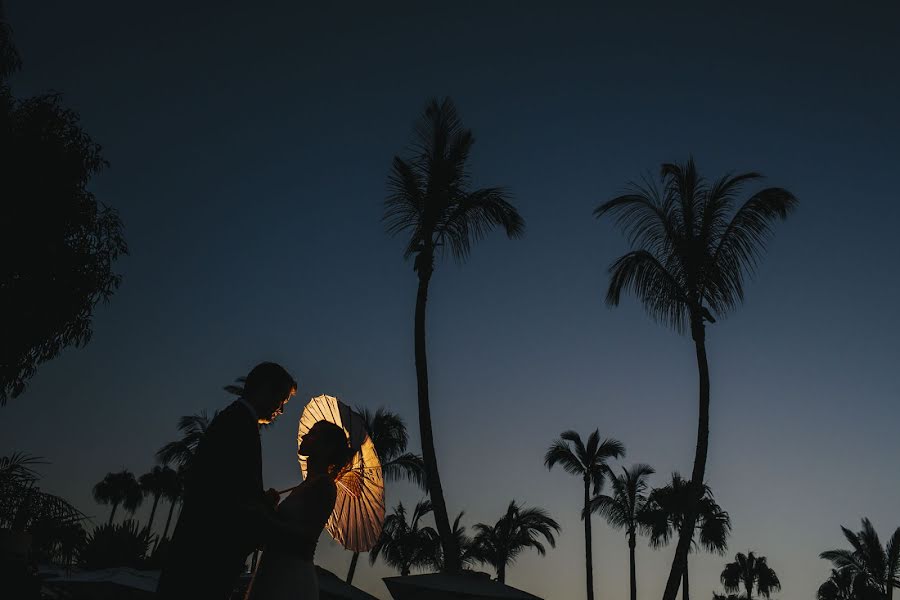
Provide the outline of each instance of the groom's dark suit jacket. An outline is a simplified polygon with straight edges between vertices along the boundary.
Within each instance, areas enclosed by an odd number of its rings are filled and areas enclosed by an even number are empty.
[[[182,510],[169,547],[158,590],[160,597],[168,599],[222,599],[228,596],[243,568],[247,555],[259,546],[264,526],[258,521],[259,507],[266,504],[261,475],[261,448],[257,421],[245,405],[235,401],[215,417],[201,441],[187,471]]]

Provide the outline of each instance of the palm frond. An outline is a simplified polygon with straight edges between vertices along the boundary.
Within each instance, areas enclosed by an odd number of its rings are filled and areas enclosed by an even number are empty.
[[[481,240],[495,228],[502,228],[510,239],[520,238],[524,233],[524,221],[510,201],[510,193],[504,188],[487,188],[474,191],[456,200],[455,204],[446,217],[437,227],[438,243],[448,245],[454,258],[459,262],[463,262],[468,258],[472,244]]]
[[[467,258],[474,244],[496,228],[503,228],[510,239],[520,237],[524,230],[524,222],[512,203],[510,193],[503,187],[493,187],[471,190],[467,163],[474,138],[471,131],[463,127],[455,107],[450,99],[430,100],[414,128],[413,155],[407,159],[395,157],[388,178],[388,194],[385,200],[383,220],[388,234],[393,236],[403,232],[409,236],[404,252],[405,259],[415,256],[414,268],[420,275],[433,269],[436,256],[441,256],[446,248],[460,263]]]
[[[672,327],[679,332],[683,332],[688,318],[688,297],[687,292],[678,280],[659,259],[646,250],[638,250],[627,253],[615,261],[609,269],[610,281],[605,302],[610,306],[618,306],[623,290],[632,293],[641,301],[649,315],[658,322]]]
[[[646,250],[652,254],[663,255],[670,251],[675,244],[677,232],[672,213],[671,204],[664,201],[658,189],[650,183],[639,184],[632,182],[630,192],[617,197],[602,204],[594,210],[594,216],[599,219],[608,214],[614,215],[616,225],[623,230],[629,243],[634,247]]]
[[[560,464],[566,472],[575,475],[582,475],[584,472],[584,467],[578,459],[569,445],[563,440],[556,440],[547,451],[544,458],[544,463],[547,468],[550,469],[557,464]]]
[[[420,487],[423,491],[427,489],[426,482],[426,471],[424,462],[421,456],[411,453],[406,453],[397,457],[382,465],[382,469],[385,479],[389,481],[396,481],[404,479]]]
[[[574,448],[574,453],[577,458],[583,465],[587,466],[588,462],[589,462],[586,449],[580,436],[575,430],[566,430],[560,435],[561,439],[571,443]]]
[[[49,464],[42,457],[36,456],[21,452],[16,452],[8,456],[0,457],[0,483],[4,484],[11,483],[19,483],[31,481],[35,481],[39,478],[39,474],[33,467],[44,464]]]
[[[785,220],[796,207],[798,202],[794,195],[782,188],[767,188],[753,195],[735,214],[723,232],[707,266],[707,276],[703,292],[704,299],[717,315],[725,315],[740,303],[744,296],[743,287],[744,275],[754,273],[776,221]]]

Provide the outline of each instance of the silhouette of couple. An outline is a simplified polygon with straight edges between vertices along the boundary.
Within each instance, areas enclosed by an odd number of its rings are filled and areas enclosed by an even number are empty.
[[[256,549],[266,546],[247,593],[247,600],[317,600],[319,596],[313,558],[317,540],[334,507],[336,496],[335,478],[353,455],[342,428],[326,421],[317,422],[302,439],[297,453],[308,457],[308,477],[278,505],[279,494],[273,489],[263,491],[259,426],[275,420],[297,388],[297,383],[282,366],[267,361],[258,365],[247,375],[242,395],[213,419],[186,471],[182,510],[173,535],[158,587],[158,596],[166,600],[224,600],[229,598],[244,567],[247,556]]]

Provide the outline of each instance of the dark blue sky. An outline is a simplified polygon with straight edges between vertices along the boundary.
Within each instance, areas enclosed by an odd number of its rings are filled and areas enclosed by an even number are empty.
[[[466,509],[465,524],[495,520],[512,498],[549,509],[564,525],[560,543],[545,559],[527,554],[509,572],[509,582],[550,599],[579,597],[583,592],[579,481],[542,467],[543,452],[560,431],[571,428],[620,438],[628,448],[627,462],[650,462],[660,484],[674,468],[689,473],[695,436],[696,370],[691,342],[654,324],[631,299],[614,311],[603,306],[607,265],[627,247],[610,223],[593,220],[591,209],[661,162],[695,157],[709,177],[731,170],[759,170],[800,197],[800,211],[779,229],[741,311],[709,329],[713,411],[709,480],[735,527],[728,554],[749,549],[765,554],[782,579],[784,597],[810,598],[829,570],[817,553],[842,544],[839,528],[869,515],[884,536],[900,523],[898,333],[900,215],[895,171],[900,163],[900,9],[886,1],[855,8],[793,3],[604,6],[599,3],[338,3],[331,9],[294,3],[240,4],[11,1],[6,6],[26,68],[14,79],[17,95],[61,90],[112,164],[93,184],[98,198],[120,210],[132,254],[119,264],[124,283],[109,305],[98,309],[93,342],[42,367],[26,394],[0,410],[1,453],[20,450],[48,457],[44,485],[101,519],[108,512],[91,501],[90,486],[111,469],[149,470],[155,449],[174,437],[177,416],[226,404],[222,387],[264,358],[284,362],[301,380],[299,394],[264,442],[266,484],[279,488],[297,480],[295,429],[304,398],[326,392],[354,404],[391,407],[416,424],[412,334],[415,279],[398,240],[386,238],[380,220],[390,159],[408,143],[411,125],[429,96],[451,95],[477,137],[472,165],[477,185],[509,185],[528,226],[525,239],[511,242],[496,234],[478,246],[467,265],[441,264],[433,280],[429,317],[430,374],[439,457],[451,512]],[[595,521],[596,588],[603,597],[624,597],[628,586],[626,538]],[[660,596],[672,551],[653,551],[638,544],[639,598]],[[709,598],[726,559],[700,554],[691,558],[693,595]],[[317,557],[322,565],[343,575],[350,555],[324,540]],[[357,576],[361,586],[383,598],[385,568],[363,566]],[[389,501],[416,502],[418,492],[401,485],[389,490]]]

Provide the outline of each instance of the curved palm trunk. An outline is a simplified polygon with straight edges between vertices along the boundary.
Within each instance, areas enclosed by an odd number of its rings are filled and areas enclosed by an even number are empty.
[[[358,561],[360,552],[354,552],[351,561],[348,573],[346,579],[346,584],[351,584],[354,576]]]
[[[116,503],[113,503],[111,511],[108,522],[108,525],[111,525],[119,503],[115,502]]]
[[[590,483],[588,477],[584,477],[584,505],[583,516],[585,531],[586,572],[587,600],[593,600],[594,596],[592,565],[592,537],[590,513],[589,509],[590,507],[589,487]]]
[[[662,600],[675,600],[683,572],[685,586],[687,582],[687,558],[693,536],[697,513],[697,505],[702,492],[708,450],[709,430],[710,383],[707,357],[705,345],[705,327],[701,318],[692,319],[692,335],[695,345],[699,376],[699,407],[697,440],[691,482],[695,492],[695,501],[686,515],[681,527],[675,554]]]
[[[686,563],[682,576],[682,600],[689,600],[689,581],[688,568]]]
[[[629,548],[630,570],[630,600],[636,600],[637,596],[636,593],[636,562],[635,558],[636,536],[634,531],[629,533],[629,538],[628,542]]]
[[[423,268],[419,272],[419,280],[415,313],[415,362],[417,375],[418,407],[420,432],[423,458],[426,468],[428,489],[433,508],[433,513],[440,538],[444,557],[444,572],[459,572],[459,551],[451,529],[439,474],[434,445],[430,411],[425,336],[425,313],[431,270]]]

